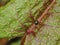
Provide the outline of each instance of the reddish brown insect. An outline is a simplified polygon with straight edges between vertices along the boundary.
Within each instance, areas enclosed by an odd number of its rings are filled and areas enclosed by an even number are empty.
[[[35,29],[36,25],[38,25],[39,22],[40,24],[42,20],[46,15],[51,7],[52,7],[56,0],[52,0],[51,4],[49,5],[43,13],[37,20],[38,21],[34,21],[36,22],[26,31],[28,32],[25,32],[25,34],[22,40],[21,45],[24,45],[25,39],[27,34],[31,34],[32,33],[35,37],[35,34],[33,30]]]

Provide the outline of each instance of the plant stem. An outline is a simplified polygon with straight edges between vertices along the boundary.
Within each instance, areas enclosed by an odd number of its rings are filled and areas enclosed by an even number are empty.
[[[37,19],[39,23],[40,22],[42,21],[42,20],[48,12],[49,10],[54,4],[56,0],[53,0],[51,3],[46,9],[41,16]],[[27,32],[28,30],[32,31],[35,29],[36,25],[34,24],[28,29],[27,28]]]
[[[48,12],[51,7],[52,7],[55,2],[55,0],[53,0],[51,3],[46,9],[43,13],[37,20],[39,22],[43,21],[42,20]],[[24,45],[25,39],[27,34],[29,34],[32,32],[33,33],[34,28],[35,30],[36,25],[34,24],[29,28],[27,29],[27,33],[25,31],[26,34],[23,39],[21,45]]]

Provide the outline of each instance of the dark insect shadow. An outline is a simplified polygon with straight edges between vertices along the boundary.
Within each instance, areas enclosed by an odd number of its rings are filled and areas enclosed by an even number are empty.
[[[14,37],[16,38],[12,38],[11,41],[10,39],[6,45],[11,45],[11,44],[16,42],[20,40],[21,40],[22,37]]]

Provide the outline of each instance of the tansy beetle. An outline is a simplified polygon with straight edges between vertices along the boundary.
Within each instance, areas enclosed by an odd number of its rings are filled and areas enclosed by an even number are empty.
[[[42,13],[40,17],[39,15],[39,18],[35,21],[34,22],[31,26],[31,27],[28,28],[26,32],[25,30],[25,33],[23,37],[20,45],[24,45],[25,39],[27,34],[31,34],[31,32],[34,37],[35,35],[35,34],[34,30],[37,24],[38,25],[40,22],[41,24],[42,19],[45,17],[49,10],[53,5],[55,2],[55,0],[52,0],[52,1],[48,7],[47,5],[47,7],[43,13]],[[4,43],[4,40],[5,40],[5,44],[5,45],[9,45],[7,44],[11,42],[11,40],[8,41],[7,39],[2,39],[3,40],[0,40],[1,41],[3,41]],[[6,4],[6,1],[4,4],[0,1],[1,2],[0,7],[2,4],[2,6]],[[33,16],[31,14],[30,16],[33,18]],[[8,2],[8,1],[7,0],[7,2]],[[15,39],[16,39],[16,38],[15,37]],[[13,39],[12,38],[12,40],[13,40]]]

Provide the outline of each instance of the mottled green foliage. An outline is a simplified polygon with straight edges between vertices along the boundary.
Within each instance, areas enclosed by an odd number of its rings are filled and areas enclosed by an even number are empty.
[[[0,38],[5,38],[3,37],[10,38],[18,36],[20,36],[25,32],[20,32],[18,31],[24,30],[27,28],[23,28],[21,24],[21,23],[27,26],[28,27],[30,27],[31,23],[32,25],[32,20],[29,16],[30,11],[32,11],[32,15],[34,16],[34,19],[36,19],[38,13],[39,12],[35,13],[39,8],[40,10],[44,7],[42,7],[44,0],[37,0],[39,1],[35,0],[11,0],[9,3],[4,6],[0,7]],[[53,9],[50,9],[49,13],[50,11],[50,15],[44,22],[45,26],[44,24],[40,29],[42,31],[38,31],[36,34],[36,37],[33,37],[33,35],[27,35],[25,43],[25,45],[60,45],[60,39],[59,41],[60,37],[60,0],[56,0],[56,4],[51,8]],[[37,6],[33,6],[37,3],[38,3]],[[19,41],[17,44],[19,45]],[[15,45],[17,43],[13,44]]]
[[[29,15],[30,15],[30,11],[32,11],[32,12],[33,17],[34,16],[35,19],[36,17],[36,15],[34,15],[33,14],[35,14],[33,13],[37,11],[36,10],[40,9],[42,5],[43,1],[44,0],[37,0],[39,1],[35,0],[29,0],[31,1],[27,0],[12,0],[14,1],[10,0],[11,1],[7,4],[1,7],[0,8],[0,38],[5,38],[3,37],[10,38],[18,36],[20,36],[25,32],[18,32],[22,30],[24,31],[26,28],[27,27],[23,27],[22,24],[26,25],[28,27],[32,24],[32,20]],[[39,4],[38,5],[34,7],[35,4]],[[30,22],[29,23],[29,21],[30,21]]]
[[[60,0],[56,0],[56,2],[52,9],[50,9],[49,13],[50,11],[50,15],[44,22],[45,25],[40,28],[41,31],[40,32],[38,31],[36,35],[37,36],[31,39],[32,36],[27,36],[26,40],[25,45],[60,45]],[[48,13],[48,15],[49,15],[49,14]],[[28,41],[29,41],[29,42],[28,43]]]

